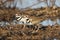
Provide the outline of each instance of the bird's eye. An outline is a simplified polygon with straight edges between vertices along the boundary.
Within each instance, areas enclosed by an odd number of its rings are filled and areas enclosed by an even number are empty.
[[[27,21],[29,20],[28,18]]]
[[[16,18],[20,18],[22,17],[18,17]]]

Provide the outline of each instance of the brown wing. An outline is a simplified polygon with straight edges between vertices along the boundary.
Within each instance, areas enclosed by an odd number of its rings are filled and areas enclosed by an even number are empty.
[[[44,20],[44,19],[36,17],[30,17],[32,20],[32,24],[36,24]]]

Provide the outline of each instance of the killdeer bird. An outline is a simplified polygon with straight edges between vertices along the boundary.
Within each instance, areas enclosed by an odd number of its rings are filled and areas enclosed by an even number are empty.
[[[27,24],[31,23],[32,19],[28,18],[28,16],[26,15],[21,15],[23,16],[16,14],[17,21],[19,21],[23,23],[23,24]]]

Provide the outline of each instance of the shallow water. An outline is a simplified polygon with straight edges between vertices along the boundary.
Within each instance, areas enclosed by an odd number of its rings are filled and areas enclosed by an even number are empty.
[[[56,21],[53,21],[49,19],[47,20],[45,20],[39,23],[40,24],[42,24],[44,26],[48,26],[48,25],[52,26],[56,24],[60,25],[60,19],[56,19]],[[13,21],[9,23],[9,22],[2,21],[0,22],[0,26],[12,25],[21,24],[23,24],[23,23],[19,21],[13,20]],[[28,25],[32,25],[30,24],[32,23],[28,24]],[[27,24],[28,23],[25,24],[26,26]]]
[[[56,24],[56,21],[52,21],[49,19],[47,20],[46,20],[40,23],[41,24],[44,26],[48,26],[48,25],[52,26]]]
[[[33,9],[34,8],[46,7],[48,5],[44,2],[40,2],[37,0],[14,0],[14,2],[10,2],[12,3],[8,2],[4,4],[6,7],[11,7],[11,8],[15,6],[17,6],[15,7],[19,9],[26,8],[28,7]],[[59,7],[60,7],[60,0],[56,1],[58,0],[56,0],[55,5]],[[48,4],[50,4],[51,4],[49,0],[48,0]],[[37,5],[34,5],[35,4]],[[33,6],[32,7],[32,5],[33,5]],[[50,6],[51,5],[49,5],[49,6]]]

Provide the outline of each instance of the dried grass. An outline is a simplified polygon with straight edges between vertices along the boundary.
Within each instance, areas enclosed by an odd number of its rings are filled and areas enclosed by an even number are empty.
[[[38,32],[33,33],[31,32],[37,30],[33,27],[35,27],[35,25],[25,25],[26,27],[24,29],[24,24],[20,25],[21,24],[15,24],[17,25],[12,25],[0,27],[0,40],[34,40],[32,39],[37,40],[53,40],[55,38],[59,40],[60,40],[60,26],[59,25],[49,26],[48,26],[45,28],[44,29],[42,28],[39,29]],[[43,19],[50,18],[54,20],[56,20],[53,18],[60,18],[59,16],[60,14],[59,15],[60,11],[60,8],[55,9],[51,9],[51,8],[47,10],[48,9],[43,8],[45,9],[38,9],[32,10],[20,11],[16,9],[0,9],[0,21],[9,21],[9,22],[13,20],[16,13],[17,14],[29,15],[29,18],[31,16],[39,18]],[[39,24],[38,26],[40,26]],[[56,11],[57,11],[57,12],[56,13]],[[32,18],[33,17],[31,17],[31,18]],[[37,20],[38,20],[38,19],[37,18]],[[43,27],[43,26],[42,25],[42,27]]]

